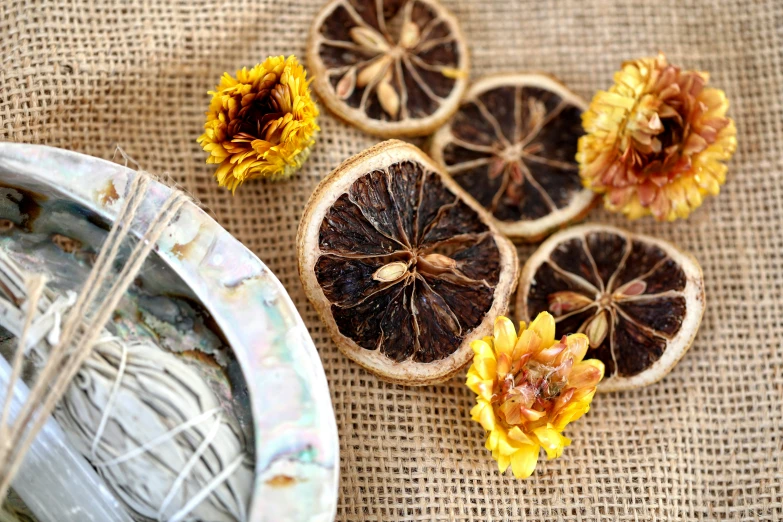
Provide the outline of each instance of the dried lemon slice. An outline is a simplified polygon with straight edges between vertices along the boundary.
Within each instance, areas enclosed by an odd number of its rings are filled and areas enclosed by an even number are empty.
[[[373,147],[345,161],[317,187],[304,212],[297,236],[300,275],[304,289],[339,348],[349,357],[386,380],[406,384],[428,384],[443,381],[464,367],[471,359],[470,341],[492,333],[494,318],[505,311],[517,282],[518,264],[515,247],[497,231],[482,208],[463,197],[465,193],[417,148],[394,139]]]
[[[579,332],[585,333],[591,342],[588,357],[600,359],[606,366],[606,375],[598,390],[610,391],[636,388],[658,381],[668,373],[690,347],[700,325],[705,305],[703,277],[696,259],[664,241],[599,224],[589,224],[571,228],[553,235],[530,257],[522,271],[517,299],[517,309],[523,318],[533,318],[543,311],[548,311],[556,317],[556,336]]]
[[[582,186],[575,157],[578,138],[582,135],[581,114],[586,107],[586,103],[554,79],[540,74],[505,74],[482,78],[471,87],[453,119],[435,134],[430,150],[431,155],[464,189],[493,215],[497,226],[506,236],[532,241],[538,240],[566,224],[582,218],[589,210],[594,200],[594,193]]]
[[[327,108],[341,118],[367,132],[386,137],[417,136],[431,133],[453,114],[467,85],[468,57],[467,47],[455,17],[435,0],[333,0],[324,7],[311,26],[307,56],[309,67],[314,76],[313,87]]]

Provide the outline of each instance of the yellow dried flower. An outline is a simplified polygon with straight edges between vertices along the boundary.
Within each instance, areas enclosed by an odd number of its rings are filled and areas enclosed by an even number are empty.
[[[270,58],[250,69],[244,68],[237,71],[236,78],[225,72],[215,90],[209,92],[212,96],[204,132],[197,141],[209,155],[206,163],[219,164],[215,176],[219,184],[234,192],[244,181],[261,177],[275,179],[287,177],[299,169],[308,156],[319,128],[316,121],[319,112],[311,97],[306,72],[294,56]]]
[[[704,195],[717,195],[726,178],[727,166],[723,163],[732,156],[736,148],[736,129],[733,121],[727,117],[728,101],[723,91],[707,87],[708,73],[696,71],[684,71],[668,63],[664,54],[655,57],[626,62],[614,76],[615,84],[607,91],[598,91],[582,118],[586,134],[579,140],[577,158],[584,185],[603,195],[606,209],[623,213],[632,219],[651,214],[658,220],[673,220],[686,217],[701,204]]]
[[[583,333],[564,336],[559,342],[555,342],[555,320],[548,312],[542,312],[527,328],[524,322],[520,324],[519,336],[508,318],[501,316],[495,321],[494,336],[471,342],[475,357],[467,375],[467,386],[477,394],[477,405],[471,409],[471,417],[480,423],[489,433],[485,446],[490,450],[502,474],[510,465],[516,478],[528,478],[535,469],[540,449],[544,448],[549,459],[559,457],[571,441],[562,434],[567,425],[587,412],[598,385],[604,374],[604,364],[597,359],[583,360],[589,345],[588,339]]]

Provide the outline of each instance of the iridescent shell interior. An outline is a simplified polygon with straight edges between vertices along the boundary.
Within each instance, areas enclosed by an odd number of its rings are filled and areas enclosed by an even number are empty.
[[[151,337],[156,344],[182,356],[196,361],[196,367],[213,381],[213,388],[238,414],[243,430],[252,439],[253,429],[247,398],[247,384],[234,354],[220,328],[212,318],[209,311],[173,269],[154,252],[148,257],[109,326],[120,338]],[[68,290],[79,291],[92,267],[111,225],[104,217],[79,203],[55,194],[44,195],[0,182],[0,247],[29,272],[46,274],[49,288],[63,292]],[[117,260],[122,263],[132,245],[125,244]]]
[[[213,391],[237,439],[246,444],[247,466],[253,483],[248,485],[246,520],[328,520],[333,517],[336,501],[338,462],[336,429],[323,370],[309,335],[283,287],[263,263],[195,205],[188,203],[165,231],[106,327],[120,339],[146,339],[193,368]],[[26,271],[47,274],[49,288],[56,292],[78,291],[88,275],[135,173],[123,166],[65,151],[45,147],[0,144],[0,248]],[[171,190],[157,181],[148,193],[136,219],[142,229]],[[9,358],[13,335],[0,329],[0,352]],[[129,243],[120,251],[119,262],[132,248]],[[35,373],[28,367],[27,379]]]

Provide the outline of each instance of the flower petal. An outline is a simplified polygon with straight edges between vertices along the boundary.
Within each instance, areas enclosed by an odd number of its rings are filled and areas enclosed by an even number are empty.
[[[587,336],[583,334],[574,334],[567,336],[566,341],[567,346],[573,358],[575,364],[583,360],[589,345],[589,341]]]
[[[508,432],[508,438],[515,443],[520,444],[533,444],[533,441],[517,426],[513,426]]]
[[[502,432],[498,429],[499,434],[496,448],[500,455],[511,456],[516,452],[518,448],[514,447],[509,440],[505,432]]]
[[[511,463],[511,457],[503,455],[498,455],[497,460],[499,472],[502,474],[506,471]]]
[[[567,405],[558,413],[554,422],[552,423],[555,429],[562,432],[569,423],[575,421],[589,411],[590,407],[589,402],[581,401],[572,401]]]
[[[522,332],[515,345],[512,355],[512,361],[515,362],[519,360],[523,355],[537,353],[541,347],[541,339],[535,331],[529,329]]]
[[[511,355],[517,340],[517,337],[513,322],[505,316],[499,316],[496,320],[494,326],[494,347],[497,354],[501,354],[505,353]]]
[[[513,474],[517,478],[526,478],[532,475],[537,463],[539,450],[539,445],[524,445],[511,456],[511,465]]]
[[[486,399],[490,399],[492,392],[492,381],[482,379],[481,376],[474,372],[469,371],[466,380],[466,386],[478,395]]]
[[[495,427],[495,415],[491,404],[479,397],[477,405],[472,408],[470,413],[473,420],[479,422],[486,431],[492,431]]]
[[[541,312],[530,325],[529,329],[537,333],[541,340],[542,344],[542,348],[546,349],[553,345],[555,341],[555,322],[553,316],[547,312]]]
[[[546,452],[548,459],[556,458],[561,456],[565,445],[565,438],[556,430],[549,425],[540,427],[533,430],[534,435]]]
[[[501,430],[493,429],[489,435],[486,442],[485,447],[491,451],[495,452],[498,445],[498,441],[500,436],[502,432]]]
[[[495,358],[495,353],[490,344],[484,340],[473,340],[470,345],[474,352],[474,356],[477,356],[483,358]]]
[[[476,356],[474,360],[473,366],[482,379],[492,380],[496,374],[497,362],[494,357],[482,357]]]
[[[597,385],[602,379],[604,375],[605,367],[601,361],[596,359],[589,359],[578,363],[574,365],[569,376],[569,385],[579,389],[593,387]]]

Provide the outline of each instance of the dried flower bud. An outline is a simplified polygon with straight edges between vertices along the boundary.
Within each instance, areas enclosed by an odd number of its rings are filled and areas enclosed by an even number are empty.
[[[234,192],[239,185],[248,180],[261,177],[275,179],[288,177],[300,168],[308,156],[319,128],[316,122],[319,112],[311,97],[305,70],[293,56],[286,58],[279,56],[270,58],[250,69],[244,68],[237,71],[235,78],[225,73],[216,89],[210,92],[212,96],[204,132],[197,141],[209,155],[207,163],[218,164],[215,176],[219,184]],[[342,87],[342,91],[353,91],[350,77]]]
[[[549,458],[558,457],[571,440],[561,434],[567,425],[587,412],[598,383],[603,378],[604,364],[597,360],[583,360],[589,340],[582,334],[569,335],[556,343],[554,338],[555,328],[554,318],[544,311],[526,328],[523,322],[518,337],[511,320],[501,316],[496,321],[493,336],[471,343],[475,356],[467,376],[467,386],[477,394],[477,404],[471,411],[471,416],[490,432],[485,444],[497,461],[501,474],[510,466],[516,478],[526,478],[534,472],[540,450],[543,446]]]
[[[586,133],[579,141],[577,157],[584,184],[604,196],[605,207],[613,211],[622,212],[632,219],[651,214],[658,220],[673,220],[686,217],[701,204],[704,195],[717,195],[725,179],[727,168],[724,163],[732,156],[736,148],[736,129],[732,120],[726,116],[728,101],[723,91],[706,87],[708,75],[703,72],[682,70],[671,65],[661,53],[656,57],[626,62],[615,76],[615,84],[607,91],[598,92],[583,117],[583,125]]]

